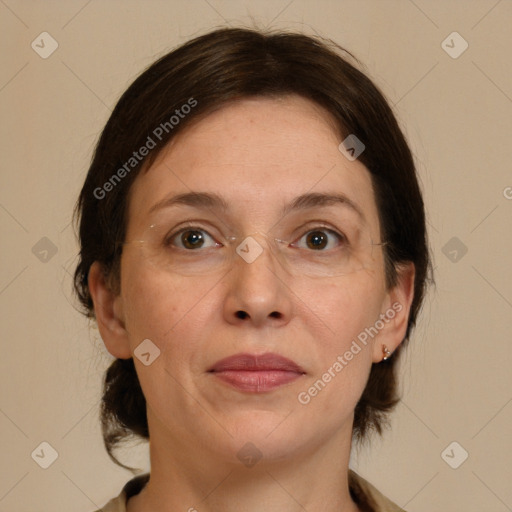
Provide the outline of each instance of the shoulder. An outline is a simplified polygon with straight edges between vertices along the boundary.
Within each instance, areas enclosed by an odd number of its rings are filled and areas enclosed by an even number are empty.
[[[136,477],[127,482],[118,496],[112,499],[102,507],[94,512],[126,512],[126,506],[127,502],[130,497],[139,493],[149,480],[149,473],[147,473]]]
[[[363,512],[405,512],[404,510],[380,493],[375,487],[353,471],[349,469],[349,486],[351,494],[354,500]],[[96,512],[126,512],[126,503],[131,496],[138,494],[145,485],[149,479],[149,474],[144,474],[136,477],[128,482],[123,488],[120,494],[116,497],[112,499]]]
[[[405,512],[404,510],[387,498],[371,484],[353,471],[349,469],[349,486],[351,494],[354,500],[364,512]]]
[[[126,502],[127,500],[125,495],[124,497],[122,492],[118,497],[112,499],[106,504],[101,508],[94,512],[126,512]]]

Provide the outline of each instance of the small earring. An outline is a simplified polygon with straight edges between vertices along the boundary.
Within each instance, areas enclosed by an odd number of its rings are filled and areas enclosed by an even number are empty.
[[[385,361],[389,359],[392,353],[387,347],[388,346],[384,345],[382,346],[383,356],[382,360]]]

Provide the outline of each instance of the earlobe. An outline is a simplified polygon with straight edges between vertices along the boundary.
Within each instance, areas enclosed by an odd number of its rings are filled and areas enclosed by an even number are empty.
[[[114,293],[108,283],[102,265],[98,262],[94,262],[89,271],[88,282],[89,289],[93,302],[95,315],[101,337],[108,351],[117,358],[126,359],[132,357],[129,343],[128,334],[125,327],[122,304],[120,296]]]
[[[397,283],[387,292],[386,308],[383,312],[385,324],[383,329],[375,339],[375,343],[373,349],[373,362],[378,362],[391,358],[393,353],[403,340],[406,335],[410,311],[414,296],[415,268],[413,262],[400,265],[397,271]]]

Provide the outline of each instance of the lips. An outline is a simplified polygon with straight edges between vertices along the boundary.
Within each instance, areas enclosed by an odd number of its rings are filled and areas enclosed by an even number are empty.
[[[238,354],[221,360],[215,363],[208,371],[226,383],[242,391],[257,393],[270,391],[297,379],[306,373],[300,366],[293,361],[277,354],[269,353],[261,355],[243,354]]]

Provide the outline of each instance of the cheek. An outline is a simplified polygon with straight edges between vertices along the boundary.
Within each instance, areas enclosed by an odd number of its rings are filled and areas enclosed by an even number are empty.
[[[191,279],[190,277],[174,276],[164,272],[159,272],[152,268],[127,264],[121,288],[125,313],[125,324],[133,349],[141,340],[149,338],[163,351],[170,353],[178,352],[178,358],[184,358],[188,352],[192,351],[205,325],[209,320],[208,316],[216,309],[208,305],[215,292],[215,279]],[[176,350],[174,340],[180,340],[180,351]],[[183,343],[185,337],[187,343]]]
[[[385,289],[382,280],[374,275],[365,272],[348,276],[331,283],[301,291],[301,295],[308,298],[305,302],[309,311],[310,326],[315,322],[315,329],[311,331],[315,340],[316,358],[310,377],[303,389],[307,396],[303,395],[303,403],[309,399],[315,402],[313,409],[322,414],[337,415],[353,409],[365,386],[372,363],[372,349],[373,338],[367,334],[367,329],[374,325],[379,316],[385,296]],[[333,408],[334,402],[340,406]]]
[[[125,308],[125,326],[128,333],[132,352],[136,351],[142,340],[149,339],[160,351],[158,357],[148,367],[134,357],[140,383],[149,406],[166,422],[180,428],[180,421],[187,422],[174,411],[172,419],[169,415],[168,403],[177,404],[177,408],[186,411],[194,411],[194,403],[183,389],[193,389],[196,377],[200,374],[205,334],[205,327],[212,324],[219,309],[213,306],[219,299],[216,293],[216,279],[192,279],[188,277],[173,276],[140,266],[132,269],[126,264],[125,280],[122,284],[123,303]]]
[[[359,272],[352,275],[339,278],[335,281],[329,280],[306,283],[302,288],[294,287],[296,294],[304,304],[304,309],[310,311],[311,323],[315,316],[320,322],[318,328],[324,332],[328,346],[334,345],[338,349],[343,348],[344,343],[348,342],[366,328],[374,324],[379,315],[386,295],[383,276],[368,272]]]

